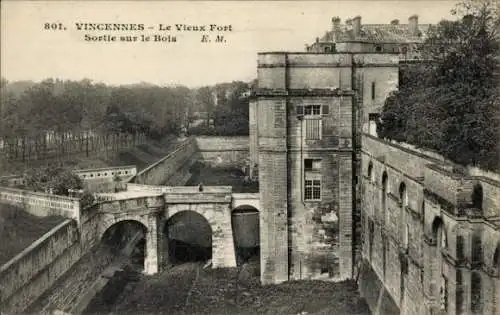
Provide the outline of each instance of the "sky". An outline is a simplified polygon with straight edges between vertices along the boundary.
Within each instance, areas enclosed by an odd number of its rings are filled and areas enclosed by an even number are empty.
[[[25,80],[39,81],[48,78],[79,80],[85,78],[114,85],[146,82],[161,85],[182,85],[193,87],[237,80],[249,81],[256,78],[257,53],[267,51],[304,51],[305,46],[331,28],[331,17],[338,16],[343,20],[358,15],[362,16],[362,23],[388,23],[394,19],[399,19],[401,23],[406,23],[409,16],[415,14],[419,15],[419,23],[436,23],[442,19],[453,19],[449,11],[454,8],[456,1],[257,1],[41,1],[1,1],[1,76],[10,81]],[[145,31],[77,30],[77,23],[107,23],[144,24]],[[204,25],[207,29],[214,23],[222,31],[176,31],[175,24]],[[92,41],[85,40],[85,36],[108,36],[116,36],[114,42]],[[154,42],[154,35],[175,36],[176,42]],[[61,23],[65,30],[45,30],[45,23]],[[122,42],[120,36],[137,36],[137,42]],[[215,42],[216,35],[223,35],[224,42]],[[209,42],[202,42],[203,35],[208,35]],[[150,37],[150,41],[142,41],[140,36]],[[165,30],[169,25],[174,29]]]

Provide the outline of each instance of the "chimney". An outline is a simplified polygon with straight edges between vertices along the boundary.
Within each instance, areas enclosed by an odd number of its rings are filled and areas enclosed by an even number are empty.
[[[419,31],[418,26],[418,15],[413,15],[408,18],[409,23],[409,31],[411,35],[416,36],[417,36]]]
[[[399,24],[399,20],[397,19],[395,19],[391,21],[390,24],[393,25],[398,25]]]
[[[332,30],[333,38],[336,42],[339,39],[341,31],[340,26],[341,19],[337,16],[332,18]]]
[[[361,26],[361,16],[357,15],[359,16],[354,17],[352,20],[353,29],[355,37],[359,37],[360,36]]]

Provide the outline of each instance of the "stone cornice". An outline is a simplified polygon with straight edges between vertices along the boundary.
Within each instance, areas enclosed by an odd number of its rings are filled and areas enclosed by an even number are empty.
[[[257,97],[282,97],[313,96],[336,97],[341,96],[354,96],[355,92],[352,90],[348,90],[336,88],[328,89],[273,89],[261,88],[256,90],[251,94]]]

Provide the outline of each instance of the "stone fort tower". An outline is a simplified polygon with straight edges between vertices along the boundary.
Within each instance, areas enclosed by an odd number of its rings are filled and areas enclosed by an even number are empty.
[[[358,226],[357,187],[359,152],[359,138],[362,122],[368,122],[370,109],[381,105],[389,92],[396,88],[398,73],[398,56],[393,54],[367,53],[270,52],[258,54],[258,86],[253,93],[253,98],[250,104],[250,153],[253,166],[257,166],[262,210],[260,217],[261,251],[261,279],[263,283],[277,283],[289,280],[314,278],[340,280],[352,277],[358,251],[360,232]]]

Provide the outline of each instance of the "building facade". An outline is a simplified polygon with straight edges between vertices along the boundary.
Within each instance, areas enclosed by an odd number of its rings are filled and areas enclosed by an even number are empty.
[[[419,46],[432,26],[418,24],[418,17],[413,15],[405,26],[394,20],[388,25],[362,25],[360,16],[340,24],[340,18],[332,18],[332,29],[307,48],[305,53],[260,53],[258,59],[258,86],[250,103],[250,160],[260,185],[261,275],[262,283],[275,283],[289,280],[315,278],[335,280],[358,278],[360,288],[374,314],[500,314],[500,176],[472,169],[459,171],[441,156],[406,145],[389,142],[376,137],[376,123],[387,95],[398,88],[402,61],[420,59]]]
[[[352,277],[355,252],[356,227],[353,223],[355,201],[358,155],[355,150],[359,143],[360,120],[362,116],[358,103],[362,102],[355,90],[363,89],[366,80],[378,82],[378,98],[384,99],[383,93],[389,93],[392,80],[382,80],[387,77],[398,77],[397,56],[384,54],[307,53],[260,53],[258,61],[258,87],[254,92],[254,98],[250,105],[250,154],[253,165],[257,164],[262,208],[261,219],[261,274],[263,283],[273,283],[296,279],[321,278],[339,280]],[[375,77],[374,68],[384,75]]]

